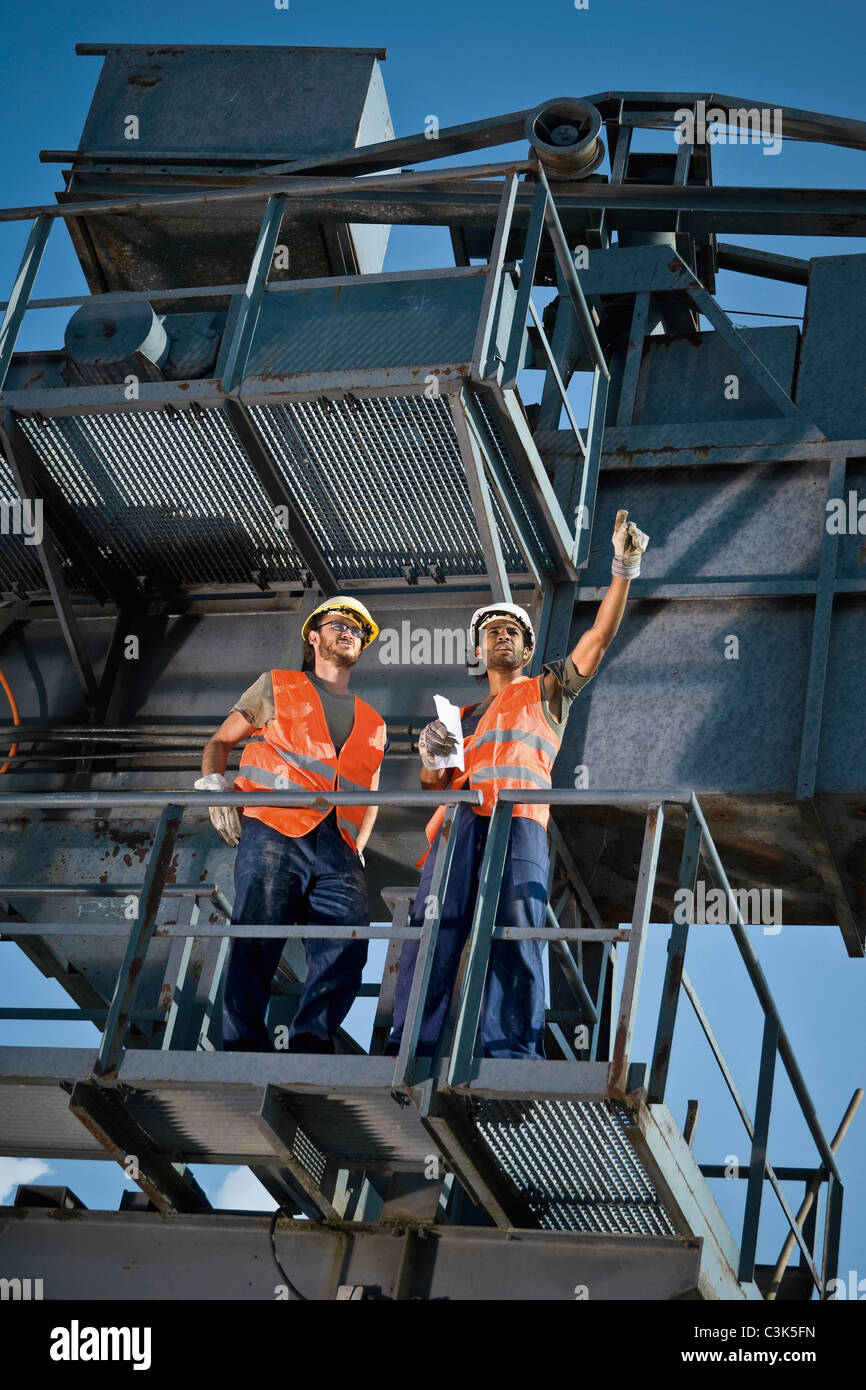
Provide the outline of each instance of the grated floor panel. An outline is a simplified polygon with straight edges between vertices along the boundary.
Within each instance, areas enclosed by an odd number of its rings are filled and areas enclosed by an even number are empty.
[[[473,1100],[467,1102],[471,1118],[495,1162],[536,1215],[540,1228],[606,1233],[675,1234],[675,1229],[626,1137],[627,1108],[612,1101],[592,1102]]]

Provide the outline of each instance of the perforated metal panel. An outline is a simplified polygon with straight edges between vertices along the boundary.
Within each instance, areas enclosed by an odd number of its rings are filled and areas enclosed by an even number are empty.
[[[38,422],[24,416],[20,425],[108,569],[162,590],[216,583],[249,583],[255,570],[283,583],[302,578],[305,568],[225,416],[219,409],[174,411],[134,411],[53,418]],[[341,579],[400,578],[407,564],[424,573],[435,563],[447,574],[485,574],[485,564],[448,397],[415,395],[292,401],[249,409],[263,444],[325,559]],[[41,589],[41,571],[19,545],[4,557],[10,577]],[[494,494],[493,505],[508,570],[522,572],[524,559]],[[539,556],[548,557],[530,504],[515,483],[515,512]],[[509,478],[517,479],[492,417],[488,421],[490,446]],[[86,586],[70,568],[71,584]]]
[[[446,396],[415,395],[298,402],[252,408],[250,412],[326,558],[346,578],[399,577],[402,566],[413,561],[423,573],[431,563],[439,563],[447,573],[483,574],[484,563],[449,403]],[[507,568],[522,571],[523,561],[498,506],[496,512]]]
[[[300,577],[301,563],[224,416],[219,411],[187,411],[170,415],[152,412],[131,412],[50,419],[41,424],[23,417],[20,424],[109,569],[144,576],[161,588],[213,583],[250,582],[251,571],[264,568],[272,578],[285,581]]]
[[[626,1137],[627,1108],[614,1102],[493,1101],[477,1099],[467,1102],[475,1126],[499,1166],[536,1215],[541,1229],[671,1235],[676,1231]]]
[[[26,544],[24,534],[15,534],[20,522],[13,507],[6,505],[0,511],[4,531],[0,536],[0,588],[11,592],[17,584],[30,591],[44,589],[45,583],[36,545]],[[0,503],[13,504],[21,501],[12,474],[5,457],[0,450]],[[68,585],[82,585],[81,577],[62,544],[62,538],[55,535],[54,542]],[[43,512],[43,524],[47,521]]]

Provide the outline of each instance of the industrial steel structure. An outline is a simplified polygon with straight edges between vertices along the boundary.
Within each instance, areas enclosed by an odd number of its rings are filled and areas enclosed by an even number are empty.
[[[274,1297],[275,1266],[261,1259],[269,1238],[299,1297],[539,1297],[748,1299],[825,1296],[838,1261],[843,1186],[835,1155],[860,1094],[829,1141],[737,906],[728,930],[764,1023],[754,1104],[744,1099],[684,965],[689,925],[672,922],[652,1057],[632,1055],[649,922],[670,922],[676,888],[783,889],[784,923],[838,926],[851,957],[863,956],[866,731],[850,717],[866,599],[856,493],[863,486],[866,430],[858,323],[866,312],[866,255],[798,259],[724,243],[725,234],[866,236],[866,191],[715,186],[701,114],[716,107],[741,124],[763,104],[706,93],[599,93],[396,140],[375,49],[78,46],[104,63],[79,148],[42,154],[68,166],[56,205],[0,211],[31,230],[0,328],[2,668],[26,715],[7,722],[0,860],[3,935],[70,993],[70,1009],[2,1008],[0,1018],[92,1020],[102,1032],[97,1049],[0,1046],[0,1153],[16,1156],[134,1160],[141,1198],[58,1222],[22,1187],[15,1216],[0,1213],[0,1275],[46,1274],[46,1297]],[[339,795],[381,807],[368,859],[376,922],[352,933],[389,942],[368,1051],[344,1033],[339,1056],[222,1053],[216,1020],[228,939],[278,930],[230,924],[231,852],[212,835],[208,804],[303,805],[300,792],[220,795],[188,791],[204,740],[262,668],[300,665],[302,621],[322,597],[348,588],[373,606],[383,636],[357,666],[356,689],[387,716],[391,741],[379,793]],[[415,746],[435,689],[458,699],[471,677],[468,614],[490,597],[524,603],[540,631],[536,666],[569,650],[607,582],[609,526],[623,498],[653,539],[645,576],[635,581],[615,656],[572,713],[550,794],[503,793],[492,816],[473,927],[442,1056],[414,1055],[439,919],[408,925],[424,811],[447,804],[433,900],[441,901],[455,835],[480,794],[417,792]],[[475,1050],[490,942],[533,932],[493,926],[512,805],[551,800],[553,860],[546,928],[551,989],[544,1062],[487,1060]],[[681,993],[692,1005],[748,1137],[743,1230],[732,1236],[708,1183],[725,1171],[694,1156],[694,1115],[681,1126],[664,1101]],[[737,329],[713,296],[719,268],[806,285],[805,326]],[[281,1205],[276,1219],[213,1212],[189,1164],[247,1164]],[[812,1165],[784,1166],[773,1149],[772,1102],[777,1059],[786,1072],[816,1150]],[[67,228],[91,293],[57,300],[32,297],[43,251],[58,220]],[[383,273],[391,226],[447,227],[454,266]],[[866,124],[783,107],[781,139],[866,147]],[[384,1056],[402,942],[419,935],[419,959],[399,1058]],[[301,926],[290,927],[268,1019],[290,1021],[305,971]],[[62,349],[15,350],[25,312],[73,307]],[[762,1200],[779,1201],[792,1234],[775,1265],[756,1263]],[[521,142],[526,158],[419,170],[406,167]],[[659,153],[631,149],[639,128],[659,131]],[[838,498],[854,528],[824,524]],[[684,110],[694,115],[691,139],[673,139]],[[804,1182],[796,1212],[781,1184]],[[38,498],[45,528],[25,524]]]

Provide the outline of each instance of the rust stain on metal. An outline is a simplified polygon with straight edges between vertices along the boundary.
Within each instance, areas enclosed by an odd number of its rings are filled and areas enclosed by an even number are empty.
[[[171,1006],[173,998],[173,993],[172,986],[166,982],[161,987],[158,1004],[158,1008],[164,1010],[168,1010]]]
[[[131,830],[118,826],[111,826],[111,838],[119,845],[123,845],[132,850],[142,846],[148,849],[152,843],[152,832]]]

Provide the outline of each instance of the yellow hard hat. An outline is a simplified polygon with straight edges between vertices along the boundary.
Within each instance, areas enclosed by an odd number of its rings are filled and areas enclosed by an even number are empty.
[[[348,596],[340,595],[326,601],[319,605],[306,619],[302,628],[302,638],[306,640],[316,618],[322,613],[332,611],[343,613],[354,618],[361,626],[363,635],[362,650],[378,636],[379,629],[365,606],[358,600]]]

